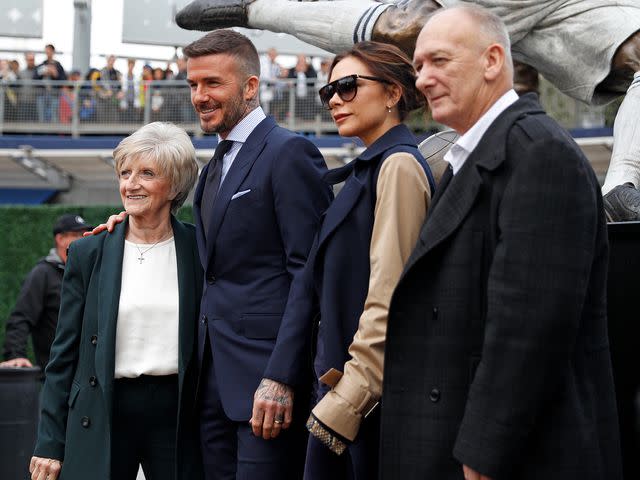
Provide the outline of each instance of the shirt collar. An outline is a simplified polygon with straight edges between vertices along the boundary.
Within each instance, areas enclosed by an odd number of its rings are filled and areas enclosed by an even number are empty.
[[[519,97],[513,89],[510,89],[491,106],[488,111],[483,114],[469,130],[456,141],[457,145],[469,153],[473,151],[491,125],[498,116],[511,105],[517,101]]]
[[[230,132],[226,139],[234,142],[245,143],[248,137],[253,131],[266,117],[266,116],[262,108],[258,106],[243,118]],[[218,143],[223,140],[218,134]]]
[[[460,136],[450,150],[445,154],[444,159],[451,164],[454,174],[462,167],[467,158],[476,147],[495,119],[510,106],[517,101],[519,97],[513,89],[510,89],[493,104],[476,122],[464,135]]]

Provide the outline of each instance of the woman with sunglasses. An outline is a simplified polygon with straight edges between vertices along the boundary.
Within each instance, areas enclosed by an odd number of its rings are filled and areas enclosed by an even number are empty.
[[[379,408],[375,408],[381,396],[387,313],[392,293],[418,237],[434,186],[431,172],[416,146],[416,140],[402,122],[408,113],[422,104],[423,99],[415,87],[414,70],[409,59],[395,46],[372,42],[362,42],[334,59],[329,72],[330,82],[319,90],[321,102],[330,112],[342,136],[360,138],[367,148],[358,157],[345,166],[329,172],[325,177],[331,185],[344,181],[344,185],[325,215],[308,262],[307,281],[315,291],[320,305],[320,318],[314,367],[318,379],[315,395],[315,406],[307,423],[310,432],[305,473],[305,479],[377,479],[379,431]]]

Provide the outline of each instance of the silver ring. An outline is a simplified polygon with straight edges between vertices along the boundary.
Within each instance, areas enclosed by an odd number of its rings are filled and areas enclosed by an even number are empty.
[[[283,420],[281,420],[275,419],[274,422],[276,424],[282,424],[283,422]]]

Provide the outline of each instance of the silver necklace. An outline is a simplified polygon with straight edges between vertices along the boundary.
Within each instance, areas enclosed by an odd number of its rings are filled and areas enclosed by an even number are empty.
[[[159,243],[160,243],[160,240],[155,243],[149,247],[143,250],[136,244],[134,242],[134,244],[137,249],[139,253],[139,257],[137,257],[137,259],[141,265],[145,259],[143,258],[144,254],[148,252],[152,249]]]

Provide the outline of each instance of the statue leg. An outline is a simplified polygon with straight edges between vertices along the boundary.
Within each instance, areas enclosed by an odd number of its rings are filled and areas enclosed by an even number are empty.
[[[359,41],[370,39],[372,30],[377,18],[393,4],[369,0],[347,0],[298,2],[286,0],[256,0],[248,7],[248,22],[251,28],[263,29],[291,34],[303,41],[335,53],[346,50]]]
[[[306,42],[332,52],[339,52],[349,48],[356,42],[370,39],[374,25],[381,14],[394,4],[371,0],[298,1],[286,0],[194,0],[180,11],[176,16],[176,21],[179,26],[186,29],[208,31],[216,29],[234,27],[246,27],[290,34]]]
[[[640,110],[640,31],[624,42],[618,50],[612,62],[612,71],[599,87],[612,91],[620,91],[632,80],[617,114],[614,124],[614,142],[611,160],[603,188],[605,208],[610,221],[625,221],[640,220],[640,156],[640,122],[638,114]]]
[[[369,39],[380,42],[393,44],[401,48],[411,59],[414,50],[417,37],[426,22],[431,14],[442,7],[434,0],[401,0],[391,7],[382,12],[375,23],[372,34],[370,38],[363,38],[364,41]]]

